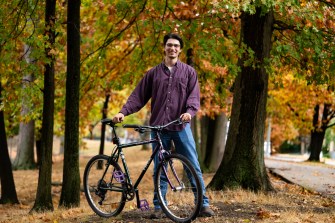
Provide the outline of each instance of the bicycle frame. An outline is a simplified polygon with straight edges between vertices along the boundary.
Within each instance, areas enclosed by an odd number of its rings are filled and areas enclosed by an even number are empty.
[[[111,126],[112,130],[114,137],[113,136],[113,141],[116,145],[116,146],[113,150],[111,157],[115,162],[118,162],[119,158],[121,158],[122,165],[125,172],[125,176],[127,181],[133,188],[135,192],[137,203],[137,208],[140,208],[141,204],[140,202],[138,190],[138,186],[143,178],[148,169],[157,153],[162,154],[165,152],[168,152],[164,149],[160,136],[160,132],[156,130],[156,134],[155,138],[147,140],[138,141],[138,142],[127,143],[121,144],[119,138],[116,133],[115,126]],[[134,184],[133,184],[131,179],[129,170],[126,161],[123,151],[124,148],[132,147],[141,145],[150,144],[152,143],[157,143],[157,144],[149,159],[143,169],[141,173]],[[167,176],[169,185],[173,188],[174,188],[171,183]],[[106,172],[108,168],[107,167],[104,176]],[[167,177],[166,173],[165,174]]]

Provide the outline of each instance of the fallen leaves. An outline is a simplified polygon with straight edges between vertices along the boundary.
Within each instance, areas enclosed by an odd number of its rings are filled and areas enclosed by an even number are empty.
[[[269,211],[262,208],[261,208],[257,211],[256,215],[258,218],[263,219],[275,217],[275,218],[279,218],[280,216],[280,214],[278,213],[273,213]]]

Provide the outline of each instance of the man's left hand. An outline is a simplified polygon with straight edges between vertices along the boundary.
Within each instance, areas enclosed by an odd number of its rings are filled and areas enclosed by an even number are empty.
[[[192,116],[190,115],[192,114],[187,113],[183,113],[180,117],[183,122],[187,122],[191,121]]]

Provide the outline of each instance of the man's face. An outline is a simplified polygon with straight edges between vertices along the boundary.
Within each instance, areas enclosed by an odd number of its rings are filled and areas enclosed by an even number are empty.
[[[174,39],[168,39],[164,47],[165,55],[171,59],[177,58],[181,52],[180,43],[178,40]]]

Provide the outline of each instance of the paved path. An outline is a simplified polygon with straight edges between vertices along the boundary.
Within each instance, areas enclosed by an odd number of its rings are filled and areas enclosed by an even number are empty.
[[[335,166],[331,165],[313,164],[302,162],[299,160],[292,160],[277,158],[275,157],[265,158],[265,164],[267,168],[268,168],[276,174],[282,177],[292,183],[297,184],[309,190],[315,191],[321,194],[330,198],[335,201]]]

